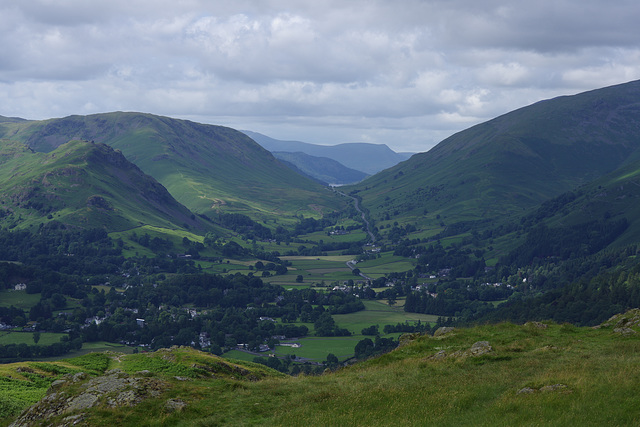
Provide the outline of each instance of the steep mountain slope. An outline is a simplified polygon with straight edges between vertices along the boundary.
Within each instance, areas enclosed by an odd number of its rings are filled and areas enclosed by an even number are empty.
[[[409,220],[443,226],[462,221],[475,221],[521,215],[524,210],[612,171],[639,156],[640,136],[640,80],[620,85],[540,102],[504,115],[451,136],[426,153],[422,153],[353,187],[376,218],[405,221]]]
[[[128,159],[165,186],[174,197],[194,212],[208,214],[223,211],[243,212],[259,218],[263,218],[301,213],[310,215],[322,211],[329,211],[341,206],[342,201],[318,184],[300,176],[281,164],[269,153],[243,134],[233,129],[156,116],[148,114],[116,112],[112,113],[17,123],[4,123],[0,125],[0,136],[25,143],[36,151],[48,152],[71,139],[84,139],[104,143],[120,150]]]
[[[638,385],[639,381],[640,341],[637,332],[640,313],[635,310],[614,317],[597,329],[535,322],[519,325],[509,323],[448,331],[432,336],[406,336],[401,347],[387,355],[319,376],[285,377],[267,368],[246,362],[224,360],[212,355],[181,347],[134,355],[103,353],[50,363],[25,362],[3,366],[0,401],[5,402],[5,417],[15,419],[20,409],[39,399],[38,403],[17,418],[15,425],[117,425],[333,425],[401,426],[424,425],[453,426],[538,425],[637,425],[640,420]]]
[[[104,227],[109,231],[123,230],[146,224],[169,228],[181,228],[186,227],[201,228],[205,226],[189,210],[180,204],[156,181],[127,160],[122,154],[105,145],[75,140],[62,145],[48,153],[35,153],[20,143],[3,140],[0,146],[0,192],[2,200],[2,223],[7,226],[29,227],[43,224],[51,220],[84,227]]]
[[[318,157],[326,157],[334,160],[350,168],[370,174],[374,174],[395,165],[400,162],[406,160],[412,154],[406,153],[396,153],[387,146],[383,144],[355,143],[347,143],[330,146],[317,145],[298,141],[284,141],[274,139],[256,132],[246,131],[242,131],[266,149],[273,152],[302,152],[306,154]]]
[[[368,175],[363,172],[348,168],[344,166],[340,163],[330,158],[313,156],[300,152],[291,153],[289,152],[273,152],[272,154],[277,158],[295,165],[301,171],[317,180],[333,185],[339,185],[356,183],[366,178]]]
[[[586,185],[563,194],[544,203],[532,213],[524,217],[522,221],[534,223],[544,222],[549,228],[572,226],[598,220],[619,220],[623,219],[629,224],[623,235],[614,242],[619,246],[640,242],[640,161],[633,161],[606,175]]]

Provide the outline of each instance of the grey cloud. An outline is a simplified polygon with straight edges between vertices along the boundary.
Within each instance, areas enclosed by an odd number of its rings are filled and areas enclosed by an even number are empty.
[[[0,42],[4,47],[0,63],[0,95],[7,100],[0,115],[40,118],[115,110],[135,110],[182,117],[259,131],[272,130],[272,136],[337,143],[357,139],[388,144],[398,149],[430,146],[457,130],[541,99],[640,78],[639,10],[634,1],[544,0],[533,2],[487,0],[482,2],[467,0],[344,1],[242,0],[231,2],[195,0],[124,0],[102,1],[70,0],[7,1],[0,4]]]

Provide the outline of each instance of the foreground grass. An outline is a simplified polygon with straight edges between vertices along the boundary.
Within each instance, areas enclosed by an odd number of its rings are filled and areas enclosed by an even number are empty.
[[[109,369],[118,367],[131,374],[144,369],[170,386],[160,396],[147,399],[137,406],[117,409],[95,408],[84,411],[88,425],[165,425],[198,426],[225,425],[349,426],[426,425],[448,426],[485,425],[639,425],[640,414],[640,339],[637,335],[616,333],[613,326],[597,329],[551,324],[546,328],[530,325],[499,324],[457,330],[439,337],[420,336],[389,354],[319,377],[283,377],[272,371],[244,363],[242,370],[225,370],[209,375],[201,366],[218,366],[217,358],[190,350],[165,351],[148,355],[110,356]],[[478,341],[488,341],[493,351],[479,356],[471,356],[467,351]],[[179,413],[166,410],[165,401],[177,397],[187,404]],[[84,365],[94,364],[100,359],[87,359]],[[178,375],[189,380],[176,380]],[[442,358],[434,358],[441,351]]]

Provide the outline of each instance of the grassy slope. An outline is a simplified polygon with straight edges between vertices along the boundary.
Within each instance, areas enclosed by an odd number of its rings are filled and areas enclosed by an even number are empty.
[[[198,228],[203,227],[199,220],[191,218],[191,212],[181,205],[158,183],[124,158],[121,154],[104,145],[72,140],[49,153],[33,153],[18,144],[4,140],[0,153],[0,189],[3,195],[3,208],[14,210],[14,215],[5,217],[5,221],[14,221],[16,216],[21,217],[20,226],[32,226],[47,221],[47,217],[69,224],[98,227],[103,226],[112,231],[127,229],[145,224],[166,228],[181,228],[186,224]]]
[[[606,218],[617,219],[626,218],[629,224],[628,230],[613,244],[620,246],[637,243],[640,239],[640,193],[640,161],[633,161],[613,172],[589,184],[578,189],[575,193],[579,196],[565,204],[558,204],[557,209],[554,214],[544,219],[550,227],[561,227]]]
[[[192,366],[205,364],[214,367],[216,362],[187,349],[172,357],[166,351],[150,356],[137,355],[112,357],[109,368],[118,367],[133,374],[143,369],[151,370],[151,376],[170,382],[171,388],[158,397],[149,399],[134,408],[89,410],[87,421],[91,425],[112,425],[116,424],[157,425],[164,423],[179,425],[417,425],[637,425],[640,420],[640,339],[636,334],[624,335],[614,332],[615,322],[600,329],[551,324],[545,330],[532,325],[503,324],[461,329],[437,338],[422,336],[387,355],[320,377],[282,377],[261,369],[259,376],[262,380],[253,382],[218,374],[214,380]],[[494,351],[477,357],[462,354],[479,341],[488,341]],[[166,411],[164,404],[169,397],[182,399],[188,406],[178,414]],[[20,377],[13,364],[3,366],[2,374]],[[190,376],[192,381],[176,381],[174,375]],[[636,310],[627,317],[639,321],[640,315]],[[447,356],[441,359],[431,358],[442,350]],[[518,393],[528,387],[532,393]],[[547,392],[545,386],[557,386]]]
[[[75,116],[36,122],[2,124],[0,131],[6,137],[23,142],[38,151],[47,151],[75,137],[102,142],[122,151],[127,158],[166,187],[175,198],[194,212],[210,214],[220,211],[242,212],[258,218],[297,214],[314,215],[340,207],[343,202],[323,187],[293,172],[279,163],[269,152],[263,149],[245,135],[232,129],[147,114],[118,112],[86,116]]]
[[[423,229],[436,231],[442,222],[447,225],[457,222],[503,218],[519,214],[545,200],[592,180],[621,166],[630,157],[637,157],[638,140],[637,135],[640,129],[640,81],[536,103],[453,135],[428,152],[419,154],[348,189],[357,190],[378,224],[396,221],[400,223],[418,223]],[[390,214],[390,220],[384,222],[385,214]]]

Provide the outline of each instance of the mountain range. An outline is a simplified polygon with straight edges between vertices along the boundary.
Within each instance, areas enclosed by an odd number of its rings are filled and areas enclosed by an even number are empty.
[[[118,150],[143,173],[163,186],[175,200],[170,212],[183,212],[174,219],[165,211],[141,216],[194,226],[192,214],[213,217],[220,213],[242,213],[259,220],[278,220],[294,224],[299,215],[314,216],[343,209],[347,201],[318,182],[337,184],[362,179],[364,174],[343,168],[337,162],[377,174],[344,189],[358,196],[381,231],[394,223],[415,225],[425,235],[435,235],[445,230],[469,230],[469,224],[475,224],[477,231],[500,223],[518,221],[544,203],[571,191],[570,205],[541,219],[552,225],[581,222],[596,217],[627,218],[631,225],[622,242],[631,242],[640,236],[640,227],[635,224],[636,175],[640,167],[640,82],[634,82],[543,101],[519,109],[451,136],[429,151],[411,156],[392,152],[386,145],[356,144],[322,146],[292,141],[279,141],[257,133],[145,114],[117,112],[38,121],[0,117],[0,131],[5,157],[32,158],[22,151],[18,143],[37,153],[50,153],[72,140],[92,141]],[[37,180],[18,182],[9,171],[20,163],[15,159],[4,167],[6,179],[3,191],[9,201],[44,191],[36,186]],[[64,169],[63,162],[36,163],[30,172],[35,178],[59,173],[45,168],[58,167]],[[106,199],[121,192],[114,180],[97,196]],[[309,180],[282,163],[293,163]],[[97,146],[75,143],[75,151]],[[111,171],[103,182],[122,176]],[[76,208],[88,209],[84,199]],[[118,207],[123,213],[134,209]],[[62,199],[49,195],[48,201]],[[334,181],[342,173],[344,181]],[[60,218],[70,218],[75,215],[65,214]],[[132,197],[122,197],[131,204]]]
[[[327,185],[340,185],[356,183],[365,179],[368,175],[363,172],[348,168],[332,158],[312,156],[302,152],[279,152],[275,151],[271,153],[277,158],[286,164],[290,164],[292,168]]]
[[[298,215],[313,216],[323,212],[331,212],[344,206],[344,201],[319,183],[303,177],[286,167],[268,152],[242,133],[232,129],[140,113],[116,112],[86,116],[75,116],[39,121],[3,118],[0,122],[0,137],[5,143],[18,142],[36,152],[50,153],[71,140],[82,140],[105,144],[122,152],[125,158],[164,186],[175,199],[194,213],[211,217],[221,213],[244,213],[256,219],[294,220]]]
[[[345,143],[334,145],[320,145],[297,141],[288,141],[278,140],[259,133],[244,130],[242,131],[266,149],[272,152],[304,153],[311,156],[328,158],[336,161],[349,168],[371,175],[393,166],[409,158],[413,153],[396,153],[384,144],[358,143]]]

